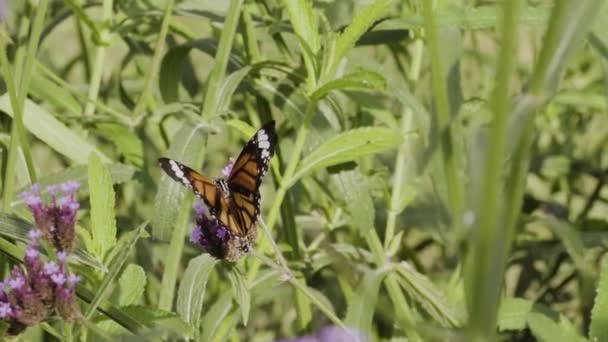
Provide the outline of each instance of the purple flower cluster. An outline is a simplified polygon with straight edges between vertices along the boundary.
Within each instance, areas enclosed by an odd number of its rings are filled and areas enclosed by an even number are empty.
[[[78,182],[68,182],[57,186],[50,186],[47,190],[51,196],[51,204],[44,205],[40,193],[40,185],[33,185],[29,191],[20,195],[32,212],[37,227],[28,233],[30,241],[25,250],[24,263],[24,269],[18,266],[14,267],[9,277],[0,283],[0,319],[10,324],[6,334],[14,335],[19,333],[28,326],[36,324],[56,314],[60,315],[65,320],[73,321],[81,317],[75,294],[75,285],[81,278],[69,272],[66,262],[68,253],[73,247],[75,219],[78,205],[75,199],[75,193],[79,186]],[[41,260],[41,239],[54,246],[57,251],[55,260],[45,261]],[[57,187],[64,193],[63,197],[57,198]]]
[[[230,238],[230,234],[226,228],[214,217],[208,217],[205,213],[205,207],[203,202],[199,202],[194,205],[194,209],[196,213],[196,226],[192,232],[190,240],[191,242],[200,244],[205,251],[215,257],[221,259],[225,257]]]
[[[366,342],[370,340],[363,335],[363,334],[355,330],[351,329],[344,329],[339,327],[333,326],[328,326],[321,329],[317,334],[313,335],[307,335],[290,339],[282,339],[276,342]]]
[[[32,185],[29,191],[23,192],[20,197],[32,212],[36,225],[42,232],[43,238],[59,250],[69,252],[73,250],[75,235],[75,226],[76,216],[79,204],[76,200],[76,192],[79,188],[79,183],[75,181],[69,181],[59,185],[52,185],[47,187],[47,191],[51,198],[50,203],[45,205],[40,193],[40,185],[36,184]],[[59,196],[61,191],[62,196]]]

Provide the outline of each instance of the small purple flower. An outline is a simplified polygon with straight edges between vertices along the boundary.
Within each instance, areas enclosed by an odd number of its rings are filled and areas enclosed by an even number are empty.
[[[25,284],[25,280],[23,277],[19,276],[14,278],[8,279],[8,284],[11,289],[18,290],[22,288]]]
[[[67,258],[67,252],[63,251],[59,251],[58,253],[57,251],[57,257],[60,263],[63,264],[64,264]]]
[[[195,243],[199,243],[201,239],[202,235],[201,228],[198,226],[196,226],[192,231],[190,238],[190,242]]]
[[[68,285],[73,286],[82,279],[81,278],[81,277],[77,275],[69,275],[67,281]]]
[[[222,170],[222,175],[225,177],[229,177],[233,167],[234,167],[236,160],[236,159],[231,157],[229,162]]]
[[[61,286],[66,283],[67,280],[65,274],[61,273],[56,273],[51,275],[51,279],[55,285],[56,284],[57,286]]]
[[[37,241],[40,237],[42,235],[42,231],[39,229],[33,229],[28,232],[28,237],[33,241]]]
[[[44,272],[49,275],[59,272],[60,269],[56,262],[50,261],[52,262],[45,262],[43,268],[44,268]]]
[[[0,302],[0,318],[4,318],[9,317],[13,314],[13,311],[11,306],[10,303],[6,302]]]
[[[56,185],[50,185],[46,187],[46,191],[51,195],[56,195],[57,190],[58,186]]]
[[[39,255],[39,251],[36,247],[28,246],[25,251],[26,258],[30,258],[33,259],[38,257]]]

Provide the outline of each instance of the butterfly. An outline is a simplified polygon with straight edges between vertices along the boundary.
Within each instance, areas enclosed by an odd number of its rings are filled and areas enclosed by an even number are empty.
[[[175,160],[167,158],[160,158],[159,162],[162,169],[172,178],[189,188],[206,203],[211,215],[239,242],[238,247],[246,254],[249,250],[250,241],[255,239],[255,226],[260,210],[260,195],[259,188],[263,178],[267,172],[278,140],[274,121],[270,121],[262,126],[246,144],[235,161],[234,165],[227,178],[210,178]]]

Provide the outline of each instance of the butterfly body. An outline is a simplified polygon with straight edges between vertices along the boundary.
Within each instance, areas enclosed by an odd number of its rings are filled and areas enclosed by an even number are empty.
[[[159,158],[160,166],[169,176],[192,190],[198,197],[202,198],[209,209],[210,214],[230,233],[232,248],[247,253],[250,248],[250,244],[255,238],[257,230],[255,226],[260,210],[260,195],[259,188],[262,180],[268,169],[277,141],[277,137],[273,120],[258,130],[245,146],[235,161],[231,171],[225,179],[221,177],[214,179],[208,177],[177,161],[166,158]]]

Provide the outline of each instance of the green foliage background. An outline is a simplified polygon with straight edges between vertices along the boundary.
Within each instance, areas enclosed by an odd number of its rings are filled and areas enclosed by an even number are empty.
[[[0,33],[0,144],[2,155],[1,271],[6,274],[21,257],[32,219],[14,195],[36,181],[46,186],[73,178],[82,183],[78,249],[71,265],[85,278],[78,290],[86,323],[73,325],[54,321],[27,330],[21,340],[95,340],[117,335],[159,340],[189,338],[204,341],[266,341],[312,333],[329,324],[358,328],[377,341],[512,340],[607,340],[608,273],[604,260],[608,230],[607,147],[608,42],[605,1],[476,1],[472,0],[264,1],[118,1],[40,0],[11,2]],[[168,155],[215,177],[258,126],[276,119],[280,145],[262,189],[263,205],[256,253],[234,266],[214,259],[188,242],[194,196],[160,172],[156,159]]]

